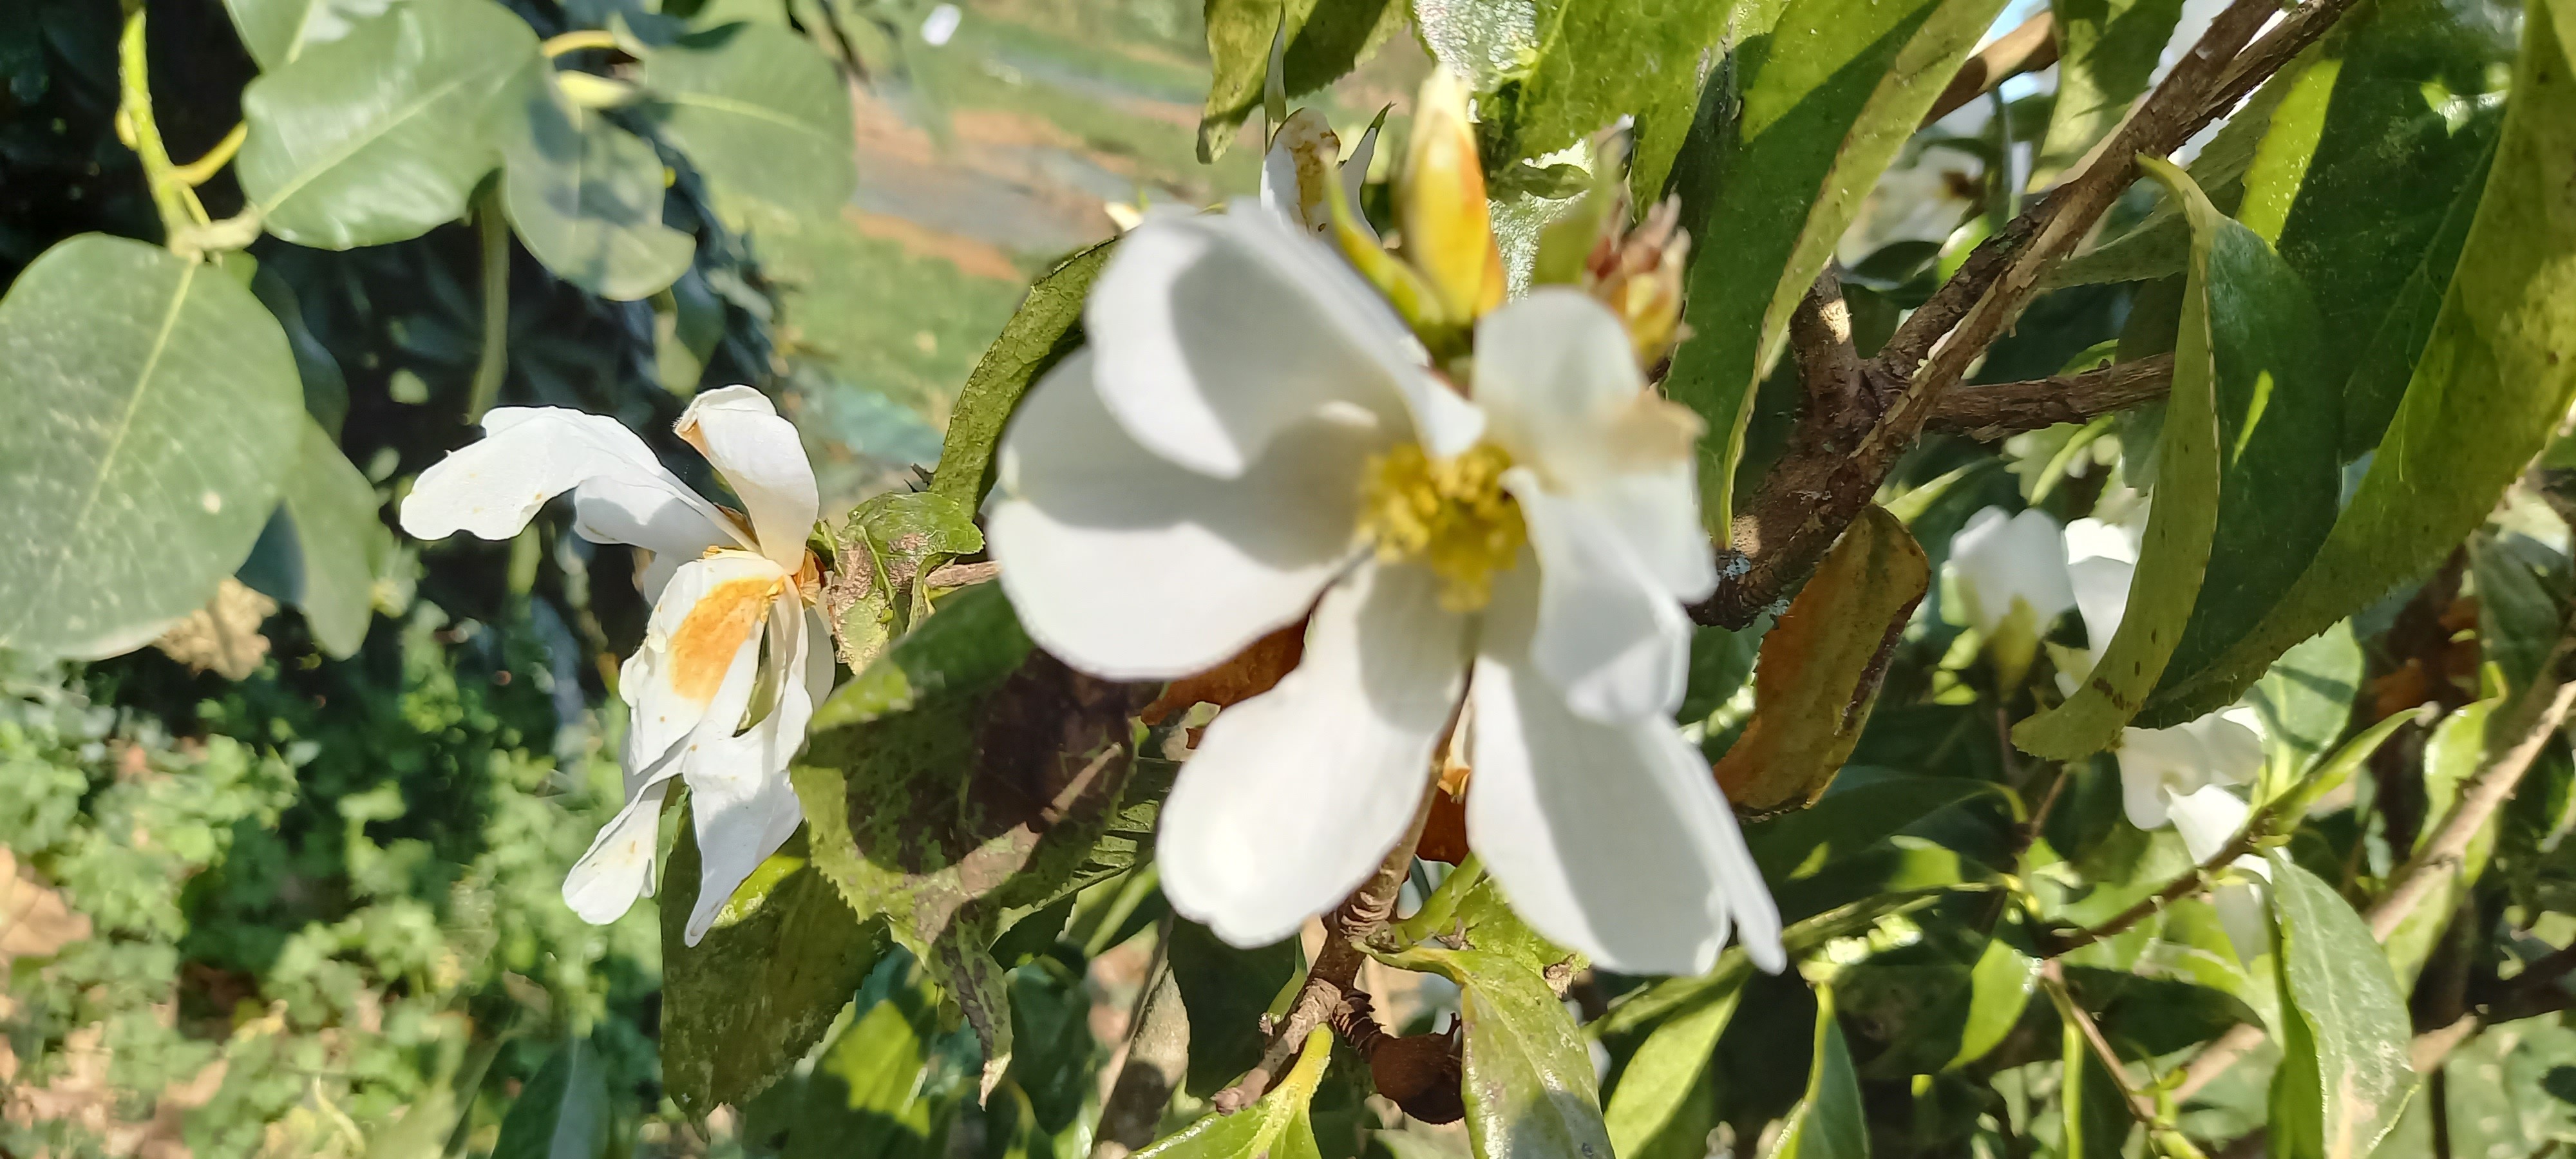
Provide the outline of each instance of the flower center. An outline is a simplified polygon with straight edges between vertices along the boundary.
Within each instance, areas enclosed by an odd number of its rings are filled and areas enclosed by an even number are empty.
[[[1431,569],[1443,582],[1441,605],[1454,612],[1481,609],[1490,599],[1492,574],[1512,566],[1527,538],[1523,517],[1512,497],[1502,488],[1501,475],[1513,464],[1507,451],[1485,442],[1454,458],[1433,459],[1417,444],[1407,442],[1371,459],[1363,476],[1360,532],[1375,544],[1376,556],[1383,562],[1414,561]]]

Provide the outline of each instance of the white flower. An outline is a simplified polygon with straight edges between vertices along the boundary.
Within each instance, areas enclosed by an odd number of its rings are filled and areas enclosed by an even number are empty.
[[[2204,863],[2222,851],[2243,830],[2250,811],[2246,802],[2225,786],[2210,784],[2169,798],[2169,816],[2194,863]],[[2211,900],[2240,959],[2250,962],[2270,946],[2270,926],[2261,889],[2250,882],[2232,882],[2214,889]],[[2231,860],[2231,866],[2268,884],[2271,869],[2262,857],[2248,854]]]
[[[2008,517],[2000,507],[1987,507],[1975,513],[1952,540],[1947,567],[1968,625],[1991,640],[2023,606],[2030,610],[2030,631],[2043,632],[2054,619],[2077,603],[2069,584],[2064,536],[2055,520],[2040,510],[2030,509]]]
[[[1386,305],[1334,253],[1264,208],[1239,203],[1222,217],[1157,213],[1124,240],[1089,300],[1089,343],[1034,388],[1004,438],[988,540],[1031,637],[1067,662],[1113,679],[1165,679],[1203,670],[1311,611],[1303,664],[1273,689],[1217,716],[1162,809],[1157,858],[1171,904],[1241,946],[1283,939],[1356,888],[1401,836],[1432,775],[1434,749],[1466,702],[1473,785],[1467,804],[1468,838],[1520,913],[1541,933],[1625,972],[1703,972],[1735,926],[1757,962],[1779,968],[1778,916],[1705,761],[1668,719],[1684,688],[1689,629],[1678,603],[1710,592],[1716,577],[1695,509],[1692,417],[1646,389],[1624,329],[1604,307],[1572,290],[1544,290],[1481,320],[1471,403],[1425,367],[1423,351]]]
[[[405,532],[433,540],[461,530],[489,540],[515,537],[547,500],[568,490],[575,496],[575,532],[594,542],[631,544],[655,553],[640,577],[643,593],[655,602],[645,641],[621,669],[619,694],[633,707],[622,758],[627,802],[566,877],[564,899],[585,920],[604,925],[652,889],[658,812],[674,776],[687,783],[704,873],[685,939],[694,946],[738,885],[792,834],[802,816],[786,774],[815,704],[829,691],[833,661],[822,620],[806,606],[817,592],[817,569],[804,543],[819,511],[814,475],[793,429],[756,390],[737,385],[699,395],[678,422],[677,433],[708,458],[745,505],[747,516],[718,508],[666,471],[640,438],[611,418],[558,408],[495,408],[484,420],[486,437],[425,470],[400,509]]]
[[[1319,235],[1331,227],[1327,181],[1338,180],[1354,226],[1373,241],[1375,232],[1358,210],[1362,185],[1371,164],[1380,129],[1372,124],[1346,161],[1340,160],[1340,141],[1322,114],[1311,108],[1302,108],[1285,118],[1264,157],[1259,184],[1259,202],[1292,225]]]
[[[2257,716],[2241,705],[2172,728],[2126,728],[2115,754],[2121,774],[2125,809],[2131,824],[2150,831],[2167,823],[2170,800],[2212,785],[2245,785],[2260,773],[2265,757]]]

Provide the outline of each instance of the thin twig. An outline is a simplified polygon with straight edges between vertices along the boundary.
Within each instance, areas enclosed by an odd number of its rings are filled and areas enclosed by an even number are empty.
[[[2094,1020],[2075,1000],[2065,984],[2061,964],[2052,958],[2040,966],[2040,977],[2063,1018],[2075,1025],[2122,1095],[2123,1103],[2134,1119],[2152,1133],[2162,1125],[2156,1116],[2154,1102],[2131,1085],[2122,1062]]]
[[[2213,856],[2159,890],[2099,924],[2067,933],[2043,935],[2046,953],[2050,959],[2119,934],[2177,902],[2205,891],[2236,859],[2252,852],[2266,826],[2259,815]]]
[[[2175,361],[2170,353],[2042,379],[1956,389],[1940,396],[1925,423],[1925,429],[1952,431],[1983,442],[2064,423],[2080,423],[2164,396],[2170,387]]]
[[[1919,124],[1925,128],[1988,92],[2011,77],[2045,69],[2059,60],[2060,50],[2052,13],[2044,10],[1983,47],[1964,62]]]
[[[1430,796],[1426,793],[1406,832],[1371,877],[1324,919],[1325,940],[1299,992],[1274,1030],[1258,1063],[1235,1085],[1214,1095],[1210,1103],[1219,1113],[1232,1114],[1256,1102],[1301,1049],[1309,1033],[1324,1025],[1341,1007],[1367,957],[1360,944],[1388,920],[1408,871],[1429,810]]]

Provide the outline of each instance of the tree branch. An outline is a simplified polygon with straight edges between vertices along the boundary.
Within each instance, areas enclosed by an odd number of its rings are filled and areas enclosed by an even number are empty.
[[[1862,402],[1861,362],[1852,342],[1851,316],[1833,264],[1829,262],[1793,313],[1789,323],[1789,336],[1806,390],[1811,413],[1842,414],[1853,410]]]
[[[1370,878],[1324,919],[1326,938],[1300,990],[1271,1036],[1258,1063],[1235,1085],[1217,1093],[1210,1103],[1220,1114],[1233,1114],[1258,1100],[1301,1049],[1309,1033],[1324,1025],[1343,1006],[1345,992],[1355,989],[1357,974],[1366,957],[1360,943],[1388,921],[1409,868],[1429,810],[1430,796],[1426,793],[1407,831]]]
[[[2123,932],[2174,903],[2205,891],[2236,859],[2252,852],[2265,829],[2266,818],[2257,816],[2210,858],[2154,893],[2099,924],[2068,933],[2043,935],[2044,948],[2049,960]]]
[[[2228,92],[2250,88],[2322,32],[2351,0],[2314,0],[2266,43],[2264,59],[2239,65],[2236,59],[2276,8],[2270,0],[2235,0],[2161,83],[2062,184],[1978,248],[1956,274],[1903,324],[1862,371],[1865,385],[1886,404],[1857,442],[1800,439],[1761,483],[1730,527],[1729,547],[1720,550],[1720,585],[1691,612],[1699,622],[1741,629],[1803,579],[1876,491],[1900,456],[1913,444],[1941,397],[1959,382],[2038,291],[2042,272],[2074,247],[2135,177],[2138,154],[2167,155],[2234,103]]]
[[[1919,124],[1926,128],[2014,76],[2045,69],[2059,60],[2060,52],[2052,13],[2044,10],[1982,48],[1965,61]]]
[[[1957,389],[1939,396],[1925,422],[1925,429],[1955,432],[1980,441],[1990,441],[2063,423],[2080,423],[2164,396],[2170,388],[2174,364],[2171,353],[2050,378]]]

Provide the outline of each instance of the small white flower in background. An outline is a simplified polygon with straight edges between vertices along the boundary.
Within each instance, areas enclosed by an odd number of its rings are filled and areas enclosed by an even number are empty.
[[[2208,784],[2194,791],[2170,797],[2167,808],[2172,822],[2194,863],[2204,863],[2224,849],[2243,830],[2250,811],[2247,802],[2230,789],[2218,784]],[[2270,947],[2270,926],[2262,888],[2250,882],[2231,882],[2214,889],[2210,899],[2239,958],[2249,963]],[[2231,866],[2263,882],[2270,881],[2270,866],[2262,857],[2249,854],[2232,859]]]
[[[2034,508],[2009,516],[1999,507],[1987,507],[1973,514],[1951,543],[1947,565],[1968,626],[1991,639],[2025,607],[2030,615],[2026,630],[2042,633],[2057,616],[2077,604],[2067,574],[2065,539],[2055,519]]]
[[[1696,509],[1693,416],[1645,388],[1626,330],[1601,304],[1571,289],[1544,289],[1480,321],[1471,402],[1430,371],[1411,332],[1339,256],[1272,209],[1240,202],[1221,217],[1157,211],[1121,243],[1086,308],[1089,348],[1068,358],[1033,389],[1003,439],[988,541],[1030,636],[1065,661],[1111,679],[1167,679],[1204,670],[1311,612],[1302,664],[1275,688],[1220,713],[1184,766],[1162,813],[1156,856],[1171,904],[1239,946],[1280,940],[1354,890],[1397,842],[1431,783],[1434,749],[1468,703],[1468,839],[1519,912],[1539,932],[1620,971],[1701,973],[1734,927],[1757,962],[1780,968],[1778,915],[1704,759],[1669,720],[1684,687],[1690,626],[1679,605],[1710,592],[1716,577]]]
[[[626,802],[565,879],[564,899],[585,921],[611,922],[652,888],[658,814],[674,777],[687,783],[704,873],[685,939],[694,946],[738,885],[792,834],[802,816],[786,774],[816,703],[830,691],[833,657],[821,618],[807,607],[818,593],[817,566],[805,543],[819,511],[814,475],[794,429],[756,389],[736,385],[698,395],[676,425],[679,435],[706,456],[745,505],[746,515],[718,508],[665,470],[641,439],[612,418],[559,408],[501,408],[486,415],[483,440],[456,451],[423,473],[401,507],[401,526],[416,539],[439,539],[461,530],[486,539],[511,539],[554,495],[573,493],[576,533],[593,542],[635,545],[655,554],[640,576],[644,595],[655,602],[645,641],[621,669],[619,694],[632,707],[623,756]]]
[[[931,47],[943,47],[951,40],[962,21],[962,12],[953,4],[943,3],[936,6],[928,13],[919,30],[921,39]]]
[[[1346,161],[1341,159],[1340,139],[1321,113],[1311,108],[1302,108],[1289,115],[1280,126],[1264,156],[1259,185],[1259,201],[1292,225],[1319,236],[1331,227],[1327,182],[1339,180],[1347,204],[1356,210],[1379,134],[1379,126],[1372,124]],[[1373,241],[1376,234],[1364,217],[1354,212],[1351,223]]]
[[[2211,786],[2249,785],[2259,774],[2266,758],[2258,718],[2251,708],[2239,706],[2170,728],[2126,728],[2115,754],[2122,778],[2124,807],[2129,821],[2143,831],[2166,825],[2173,800]]]

